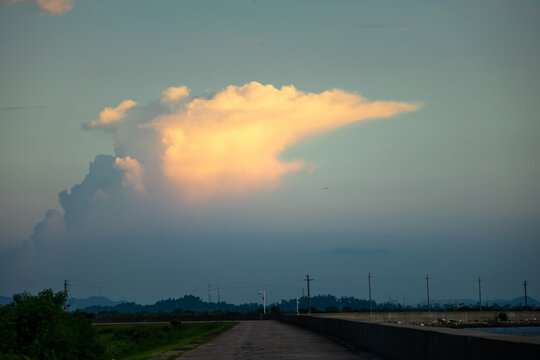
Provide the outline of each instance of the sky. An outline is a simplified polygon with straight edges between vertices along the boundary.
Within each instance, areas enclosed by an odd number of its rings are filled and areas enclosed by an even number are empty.
[[[479,276],[484,300],[522,296],[525,279],[529,295],[540,299],[540,162],[538,100],[540,96],[540,4],[536,1],[287,1],[1,0],[0,15],[0,295],[51,288],[59,291],[68,278],[73,297],[100,295],[142,303],[191,294],[207,299],[209,284],[215,301],[219,285],[224,301],[239,303],[260,301],[259,290],[266,290],[269,302],[302,295],[306,273],[313,277],[312,293],[368,298],[368,273],[372,274],[373,299],[380,302],[391,300],[412,304],[426,299],[426,274],[430,275],[431,299],[477,299]]]

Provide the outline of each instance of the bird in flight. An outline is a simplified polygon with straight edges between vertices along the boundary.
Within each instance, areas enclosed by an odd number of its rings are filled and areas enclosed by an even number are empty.
[[[322,190],[328,190],[328,187],[323,187]]]

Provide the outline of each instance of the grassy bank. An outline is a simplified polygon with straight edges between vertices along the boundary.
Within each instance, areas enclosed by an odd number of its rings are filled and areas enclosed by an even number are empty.
[[[94,327],[98,334],[98,341],[105,346],[106,359],[127,360],[139,360],[151,358],[167,351],[178,349],[182,349],[186,350],[190,348],[190,344],[203,342],[213,335],[234,325],[229,322],[205,322],[203,323],[184,323],[176,327],[169,324],[118,324],[96,325]]]

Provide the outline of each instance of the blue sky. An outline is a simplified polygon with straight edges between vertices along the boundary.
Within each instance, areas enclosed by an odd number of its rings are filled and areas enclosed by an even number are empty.
[[[304,274],[337,281],[321,281],[318,291],[365,297],[364,276],[370,271],[383,281],[377,297],[423,300],[422,280],[427,272],[439,280],[439,297],[476,297],[474,278],[485,276],[487,297],[521,296],[521,281],[529,280],[530,294],[540,298],[538,278],[540,178],[537,101],[540,97],[540,49],[538,42],[540,7],[535,1],[457,1],[449,3],[393,1],[90,1],[72,1],[72,8],[58,15],[39,8],[32,2],[0,3],[0,189],[2,273],[10,275],[0,289],[5,296],[15,291],[60,287],[65,277],[98,287],[74,287],[74,295],[84,296],[100,291],[112,297],[135,297],[146,302],[169,294],[157,291],[134,294],[122,290],[118,283],[178,289],[205,288],[208,282],[237,284],[278,283],[270,293],[277,297],[296,297]],[[58,192],[82,183],[98,153],[138,159],[157,190],[164,152],[146,152],[152,135],[134,128],[104,131],[84,131],[82,124],[98,119],[102,110],[130,99],[137,103],[127,118],[143,124],[168,111],[161,100],[163,89],[187,85],[192,99],[210,100],[230,85],[240,87],[253,81],[277,88],[291,84],[299,91],[316,94],[335,89],[369,100],[418,104],[419,109],[384,118],[356,122],[300,137],[278,154],[281,162],[303,161],[305,171],[286,173],[274,188],[216,197],[201,205],[168,196],[167,191],[149,191],[145,200],[114,197],[125,190],[107,161],[95,178],[106,177],[90,187],[93,194],[100,189],[115,202],[102,209],[83,196],[72,196],[71,214],[58,202]],[[65,235],[33,228],[44,219],[48,208],[60,212],[46,219],[63,223]],[[238,302],[255,300],[257,292],[248,287],[228,299]],[[135,232],[148,234],[147,239],[133,240],[132,222],[142,227]],[[30,254],[31,243],[40,243],[46,251]],[[137,270],[137,264],[155,260],[159,265]],[[190,272],[189,281],[164,274]],[[178,265],[171,253],[184,260]],[[102,255],[116,251],[125,256]],[[31,269],[25,261],[40,264]]]

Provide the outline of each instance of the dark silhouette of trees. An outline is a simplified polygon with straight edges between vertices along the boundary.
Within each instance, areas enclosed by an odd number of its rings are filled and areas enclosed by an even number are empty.
[[[80,359],[100,359],[104,352],[103,347],[98,343],[96,335],[85,313],[78,311],[72,313],[63,311],[63,306],[66,300],[65,294],[61,292],[54,294],[52,289],[41,291],[36,297],[26,293],[15,295],[12,303],[0,307],[0,354],[0,358],[57,360]]]

